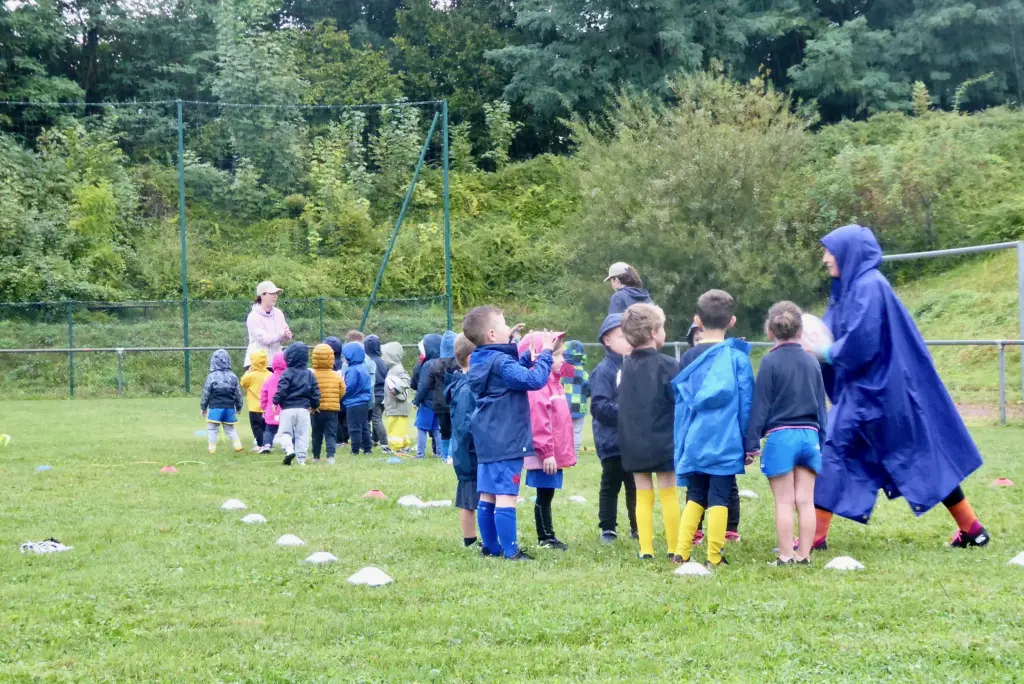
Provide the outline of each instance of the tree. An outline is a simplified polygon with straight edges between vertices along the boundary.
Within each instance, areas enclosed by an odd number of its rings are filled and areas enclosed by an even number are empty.
[[[316,24],[313,28],[299,33],[296,49],[299,76],[308,84],[302,99],[309,104],[349,105],[392,102],[402,98],[401,78],[392,72],[385,52],[367,47],[355,49],[347,32],[337,30],[328,19]]]

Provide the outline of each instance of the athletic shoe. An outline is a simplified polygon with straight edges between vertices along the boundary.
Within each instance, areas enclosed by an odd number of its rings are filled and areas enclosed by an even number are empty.
[[[987,545],[991,539],[986,529],[983,526],[977,534],[971,534],[958,529],[948,545],[951,548],[959,548],[982,547]]]
[[[653,560],[654,558],[655,557],[651,554],[644,554],[640,553],[642,554],[638,554],[638,559],[641,560]]]
[[[674,564],[680,565],[686,562],[680,554],[676,554],[674,555],[670,555],[670,561]]]
[[[261,453],[263,447],[257,444],[252,447],[251,451],[255,453]]]
[[[503,556],[503,553],[500,551],[496,552],[492,552],[488,551],[485,547],[483,547],[481,542],[480,555],[483,557],[492,557],[494,558]]]
[[[209,449],[208,450],[211,455],[216,454],[216,447],[209,447]]]
[[[328,457],[326,460],[326,464],[330,466],[336,465],[335,464],[335,458],[333,457]]]
[[[697,546],[701,546],[704,539],[704,533],[698,529],[695,533],[692,541],[692,545],[696,547]]]
[[[295,458],[295,452],[286,453],[285,457],[282,463],[286,466],[290,466]]]
[[[823,551],[828,550],[827,538],[821,538],[823,539],[816,540],[812,546],[812,551]],[[798,550],[799,546],[799,536],[794,538],[793,550]]]
[[[811,557],[809,556],[806,558],[801,560],[793,558],[794,565],[804,565],[808,566],[812,565]]]
[[[634,529],[632,529],[630,533],[630,538],[634,540],[638,540],[639,538],[638,531]]]
[[[507,561],[531,561],[535,559],[533,557],[524,552],[520,549],[511,557],[507,557]]]
[[[787,560],[782,559],[781,557],[777,557],[774,561],[768,563],[769,566],[774,567],[790,566],[795,564],[795,559],[791,558]]]
[[[304,460],[300,460],[297,462],[297,466],[306,466],[306,462]]]
[[[564,551],[568,549],[567,545],[556,538],[546,539],[538,543],[538,548],[554,549]]]
[[[267,454],[271,453],[273,448],[272,445],[266,445],[261,449],[260,453],[263,454]]]
[[[599,542],[605,544],[609,544],[614,543],[617,539],[617,533],[612,530],[606,530],[602,531],[599,537]]]
[[[313,465],[319,465],[321,459],[318,457],[312,457],[311,461]]]
[[[713,564],[709,561],[705,561],[705,568],[712,571],[718,568],[729,564],[725,557],[723,556],[718,564]]]
[[[733,531],[727,531],[725,535],[725,542],[739,542],[741,539],[740,533]]]
[[[385,446],[386,447],[382,447],[382,452],[386,455],[392,455],[396,452],[389,447]]]

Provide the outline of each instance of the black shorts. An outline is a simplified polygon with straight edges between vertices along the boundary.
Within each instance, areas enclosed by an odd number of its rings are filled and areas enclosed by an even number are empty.
[[[474,479],[466,481],[461,480],[458,482],[455,501],[455,507],[460,509],[476,511],[479,501],[479,495],[477,491],[477,481]]]

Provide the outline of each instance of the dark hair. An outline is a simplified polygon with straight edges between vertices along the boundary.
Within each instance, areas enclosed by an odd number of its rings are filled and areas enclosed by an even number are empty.
[[[454,345],[455,360],[459,366],[463,368],[467,366],[471,353],[475,350],[476,346],[473,342],[468,339],[464,333],[457,335]]]
[[[726,330],[732,321],[735,302],[730,294],[722,290],[712,289],[700,296],[697,305],[697,313],[700,318],[702,326],[705,330]]]
[[[795,303],[788,301],[780,301],[770,308],[765,325],[766,330],[770,331],[776,341],[787,342],[798,338],[802,331],[802,311]]]
[[[503,314],[502,310],[493,306],[480,306],[473,309],[467,313],[463,320],[463,333],[468,340],[478,347],[487,344],[487,331],[491,328],[492,322],[495,317]]]
[[[625,287],[632,287],[643,288],[643,282],[637,270],[631,266],[627,266],[627,270],[624,274],[614,277]]]
[[[360,342],[364,341],[365,337],[364,333],[358,330],[351,330],[345,334],[345,338],[346,342]]]
[[[663,310],[654,304],[637,303],[632,305],[623,313],[620,326],[626,339],[633,348],[641,347],[649,342],[655,331],[664,326],[666,320]]]

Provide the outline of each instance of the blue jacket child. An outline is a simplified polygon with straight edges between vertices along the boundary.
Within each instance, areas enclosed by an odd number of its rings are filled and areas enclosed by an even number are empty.
[[[563,377],[561,381],[569,407],[571,416],[574,420],[585,417],[587,413],[587,404],[592,392],[590,373],[585,369],[586,357],[584,348],[581,342],[575,340],[565,343],[564,361],[574,367],[573,377]]]
[[[365,352],[363,346],[355,342],[351,342],[344,345],[343,354],[348,366],[344,376],[346,390],[343,402],[346,408],[356,406],[365,406],[371,402],[373,395],[373,390],[369,370],[365,363]]]
[[[592,427],[595,446],[598,456],[601,461],[611,458],[621,458],[618,433],[618,381],[623,361],[622,356],[606,348],[605,358],[596,366],[590,378],[592,397],[591,411],[593,416]],[[603,339],[606,334],[621,325],[621,313],[607,316],[600,329],[598,339]]]
[[[471,430],[472,419],[477,403],[467,375],[459,369],[448,375],[449,380],[445,390],[446,399],[451,413],[452,427],[450,446],[450,452],[459,482],[475,481],[477,476],[477,457]]]

